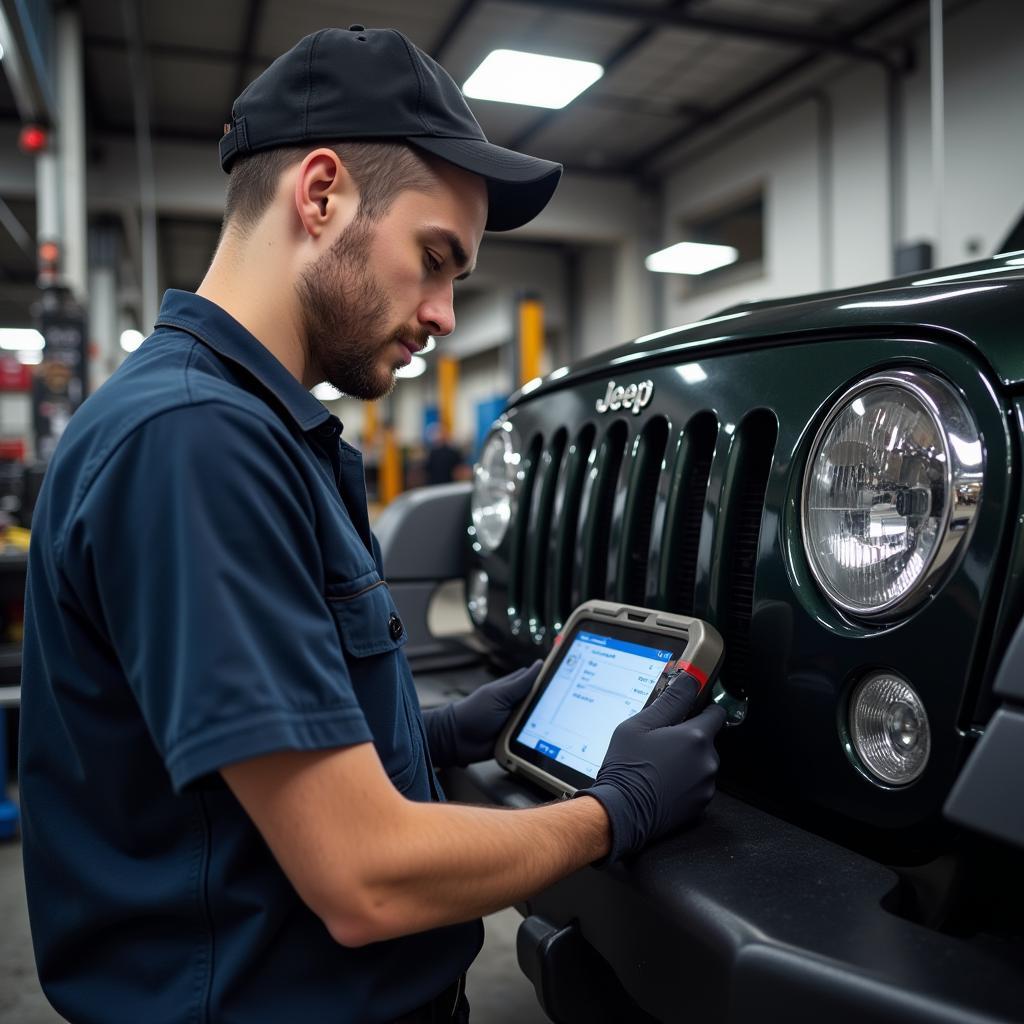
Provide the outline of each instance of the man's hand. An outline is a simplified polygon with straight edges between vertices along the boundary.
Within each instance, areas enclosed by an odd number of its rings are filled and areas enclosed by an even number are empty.
[[[688,677],[680,677],[646,709],[622,722],[613,733],[607,753],[594,785],[577,794],[596,797],[604,807],[611,822],[612,844],[607,863],[635,851],[665,833],[695,820],[713,795],[715,776],[719,762],[713,740],[725,721],[725,712],[714,703],[690,721],[685,720],[699,692],[696,682]]]
[[[431,758],[436,768],[460,767],[492,757],[495,743],[511,712],[528,694],[540,670],[542,662],[538,660],[532,665],[480,687],[470,696],[442,707],[426,710],[423,715]]]

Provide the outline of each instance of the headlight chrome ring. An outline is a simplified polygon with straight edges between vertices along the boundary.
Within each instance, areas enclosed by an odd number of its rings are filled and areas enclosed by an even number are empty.
[[[504,539],[513,515],[515,494],[519,480],[522,457],[519,447],[517,434],[509,420],[503,418],[491,433],[483,445],[479,459],[475,467],[471,504],[471,515],[477,541],[485,552],[492,552],[498,548]]]
[[[839,609],[867,619],[909,609],[933,591],[945,566],[969,533],[982,493],[983,451],[977,426],[960,397],[947,382],[929,373],[901,370],[874,374],[841,395],[815,436],[803,478],[801,512],[803,545],[809,568],[822,591]]]

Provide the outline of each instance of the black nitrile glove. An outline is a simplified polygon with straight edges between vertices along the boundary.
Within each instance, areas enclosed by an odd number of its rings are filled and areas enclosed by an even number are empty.
[[[495,743],[511,712],[528,694],[539,672],[542,662],[538,660],[530,666],[482,686],[469,696],[442,707],[427,710],[423,714],[431,760],[436,768],[462,767],[475,762],[486,760],[493,756]]]
[[[576,795],[592,795],[602,803],[611,821],[612,848],[602,864],[612,863],[662,835],[697,819],[712,796],[719,761],[713,740],[725,721],[725,712],[714,703],[690,721],[685,720],[700,690],[695,680],[681,674],[651,705],[620,724],[613,733],[605,759],[594,784]]]

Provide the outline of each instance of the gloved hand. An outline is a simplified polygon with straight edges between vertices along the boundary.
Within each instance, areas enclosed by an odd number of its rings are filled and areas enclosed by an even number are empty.
[[[431,760],[436,768],[460,767],[492,757],[496,740],[514,707],[525,698],[539,673],[542,663],[539,659],[530,666],[482,686],[469,696],[442,707],[429,709],[423,713]]]
[[[719,761],[713,740],[725,721],[725,712],[713,703],[689,722],[685,720],[700,690],[693,678],[681,675],[648,707],[624,721],[614,730],[604,762],[592,787],[578,791],[577,796],[590,795],[602,802],[611,822],[612,846],[603,864],[612,863],[671,830],[696,820],[712,796]]]

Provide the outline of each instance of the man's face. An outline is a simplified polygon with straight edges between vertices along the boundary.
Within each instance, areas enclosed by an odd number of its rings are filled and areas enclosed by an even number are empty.
[[[360,216],[335,238],[329,249],[304,270],[297,286],[308,356],[308,380],[326,380],[347,395],[373,401],[389,393],[395,384],[395,371],[410,362],[412,355],[426,344],[428,336],[443,337],[454,329],[453,282],[473,267],[488,209],[484,180],[445,164],[435,165],[437,189],[429,193],[409,190],[398,195],[385,215],[373,223]]]

